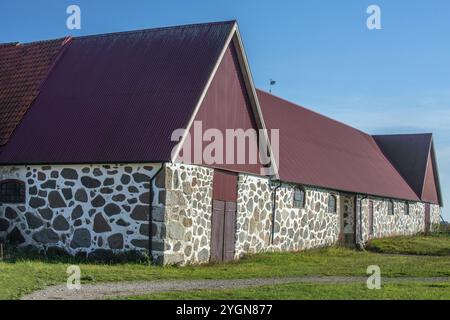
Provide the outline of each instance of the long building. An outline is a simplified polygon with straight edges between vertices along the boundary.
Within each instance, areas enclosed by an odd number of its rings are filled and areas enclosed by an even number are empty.
[[[182,264],[230,261],[248,253],[268,251],[295,251],[334,245],[363,246],[372,238],[432,232],[439,224],[442,199],[432,134],[373,136],[255,88],[236,21],[228,21],[24,43],[0,44],[0,237],[7,245],[31,246],[44,251],[63,250],[72,255],[96,256],[133,251],[149,253],[156,264]],[[266,141],[265,150],[258,144],[258,155],[265,153],[269,161],[250,161],[254,149],[248,142],[242,149],[225,150],[221,156],[234,161],[186,161],[188,153],[195,159],[211,147],[207,140],[195,145],[196,125],[200,123],[202,130],[225,135],[227,130],[236,130],[250,139],[253,131],[257,139]],[[245,153],[244,161],[239,161],[233,151]],[[182,128],[178,141],[172,136]],[[215,149],[214,158],[221,158]]]

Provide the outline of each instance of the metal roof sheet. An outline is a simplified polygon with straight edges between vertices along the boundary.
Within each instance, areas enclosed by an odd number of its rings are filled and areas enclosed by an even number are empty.
[[[368,134],[277,97],[258,89],[257,94],[268,129],[280,129],[279,175],[282,180],[308,185],[323,187],[331,189],[370,195],[417,201],[419,199],[415,193],[385,156],[373,138]]]
[[[40,93],[0,155],[0,163],[76,163],[161,161],[169,160],[175,142],[170,141],[173,130],[185,127],[194,109],[235,22],[224,22],[182,26],[73,38],[41,88]]]
[[[0,164],[61,163],[96,163],[169,161],[176,142],[171,141],[172,131],[186,127],[231,32],[236,22],[230,21],[73,38],[69,41],[61,39],[30,44],[0,44],[0,144],[5,144],[0,150]],[[411,143],[389,136],[371,136],[365,133],[265,92],[256,90],[265,122],[269,129],[280,129],[279,175],[282,180],[343,191],[416,201],[425,193],[427,199],[435,200],[436,187],[439,193],[437,168],[434,157],[431,162],[424,158],[425,150],[430,150],[430,136],[422,135]]]
[[[15,128],[19,123],[32,102],[38,94],[40,85],[47,74],[52,62],[62,46],[64,38],[55,40],[24,44],[14,43],[0,44],[0,145],[6,144]]]
[[[389,160],[415,192],[418,197],[425,201],[435,203],[441,202],[439,198],[440,188],[438,184],[433,164],[432,145],[432,134],[410,134],[388,135],[377,135],[373,137]]]

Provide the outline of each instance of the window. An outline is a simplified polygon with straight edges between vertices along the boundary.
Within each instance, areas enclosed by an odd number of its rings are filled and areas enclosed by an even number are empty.
[[[0,183],[0,203],[25,203],[25,186],[24,182],[16,180],[5,180]]]
[[[331,194],[328,198],[328,212],[331,213],[336,213],[337,211],[337,200],[336,196],[332,195]]]
[[[410,204],[411,203],[407,202],[405,204],[405,215],[409,215],[410,213]]]
[[[294,192],[293,201],[293,207],[296,208],[304,208],[305,206],[305,191],[304,189],[296,188]]]
[[[391,200],[389,200],[388,203],[388,214],[390,215],[394,215],[394,202]]]

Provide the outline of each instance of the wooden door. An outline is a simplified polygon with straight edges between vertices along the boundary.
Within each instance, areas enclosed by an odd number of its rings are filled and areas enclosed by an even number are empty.
[[[431,230],[431,224],[430,209],[430,205],[431,204],[427,203],[425,205],[425,231],[424,229],[425,234],[429,234]]]
[[[374,204],[372,200],[370,200],[369,203],[369,235],[372,236],[373,236],[374,232],[374,216],[373,218],[374,212]]]
[[[223,262],[223,249],[224,245],[223,240],[224,240],[223,233],[225,217],[225,202],[218,200],[213,200],[213,209],[211,225],[211,238],[210,251],[211,249],[210,258],[211,262]]]
[[[234,259],[235,245],[236,221],[236,212],[237,206],[236,202],[225,202],[225,209],[224,232],[224,237],[223,244],[224,242],[223,257],[223,261],[231,261]]]
[[[210,258],[211,262],[217,262],[230,261],[234,259],[235,245],[236,221],[237,197],[237,174],[219,170],[215,170],[213,181],[213,206],[211,224],[211,245],[210,243],[211,253]]]

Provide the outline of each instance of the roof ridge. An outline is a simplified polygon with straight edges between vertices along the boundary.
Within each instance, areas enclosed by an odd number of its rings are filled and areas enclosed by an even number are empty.
[[[211,22],[195,23],[180,25],[175,25],[171,26],[150,28],[125,31],[112,32],[80,36],[75,37],[75,36],[68,35],[56,38],[42,40],[38,40],[29,42],[16,42],[0,43],[0,47],[2,46],[25,45],[36,44],[50,42],[60,40],[64,41],[68,38],[77,39],[92,38],[110,36],[131,34],[135,33],[154,32],[163,30],[189,28],[206,25],[212,25],[229,24],[236,23],[236,20],[226,20],[224,21],[217,21]]]
[[[356,131],[368,137],[372,137],[373,136],[365,132],[360,129],[356,128],[341,121],[332,118],[302,105],[300,105],[294,102],[290,101],[285,98],[279,96],[258,88],[256,88],[257,90],[269,95],[270,95],[278,99],[294,105],[298,107],[302,108],[310,112],[329,120],[335,123],[337,123],[351,129]]]
[[[29,42],[25,42],[23,43],[19,42],[1,43],[0,42],[0,47],[5,46],[24,46],[41,44],[58,41],[64,41],[71,36],[63,36],[65,37],[54,38],[52,39],[40,40]]]
[[[431,139],[433,135],[433,133],[409,133],[391,134],[382,134],[372,135],[372,137],[396,137],[419,136],[430,136]]]
[[[142,29],[123,31],[104,33],[74,37],[72,38],[77,39],[92,38],[110,36],[118,35],[122,35],[138,33],[153,32],[165,30],[189,28],[201,26],[212,25],[229,24],[236,23],[236,20],[228,20],[226,21],[205,22],[203,23],[196,23],[180,25],[175,25],[163,27],[159,27]]]
[[[0,43],[0,47],[14,46],[20,43],[18,42],[9,42],[7,43]]]

